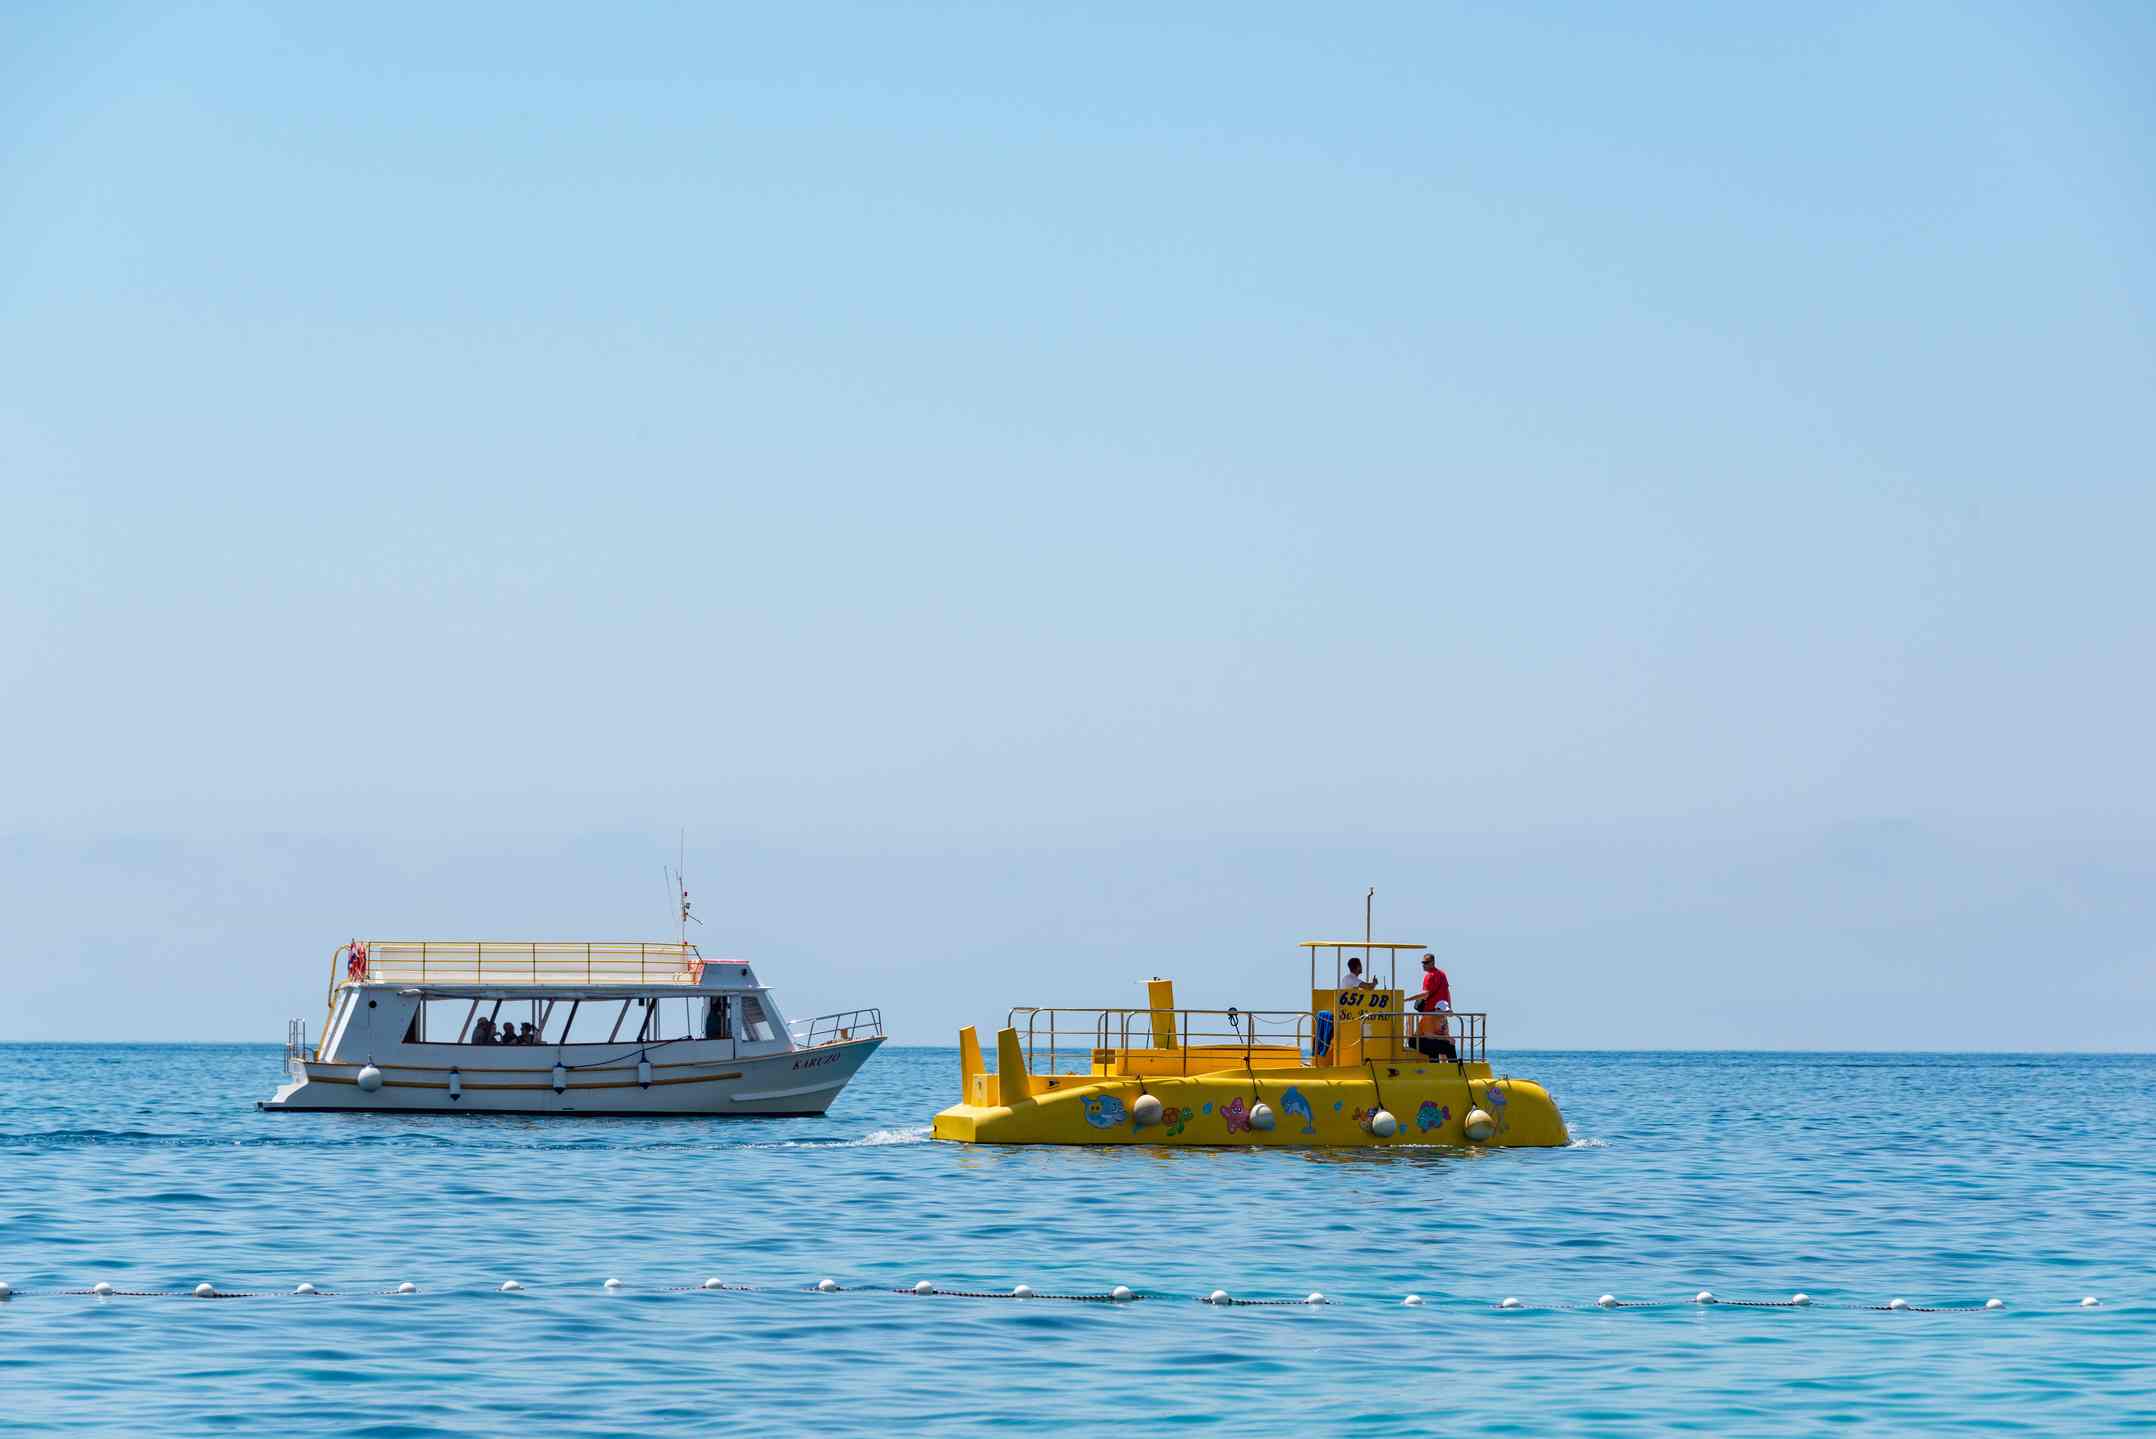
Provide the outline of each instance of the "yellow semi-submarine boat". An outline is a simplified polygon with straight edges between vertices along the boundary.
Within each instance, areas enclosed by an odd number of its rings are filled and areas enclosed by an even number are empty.
[[[1151,980],[1145,1008],[1128,1009],[1015,1008],[996,1037],[996,1070],[988,1072],[975,1028],[960,1030],[962,1101],[933,1117],[934,1138],[971,1143],[1328,1147],[1424,1145],[1561,1146],[1570,1138],[1557,1105],[1540,1083],[1493,1074],[1485,1052],[1486,1014],[1470,1012],[1417,1013],[1406,1005],[1397,983],[1398,957],[1423,945],[1368,941],[1308,941],[1312,998],[1307,1011],[1179,1010],[1170,979]],[[1377,983],[1371,961],[1382,956],[1388,979]],[[1358,957],[1366,975],[1358,983],[1346,963]],[[1320,986],[1320,967],[1330,962],[1333,984]]]

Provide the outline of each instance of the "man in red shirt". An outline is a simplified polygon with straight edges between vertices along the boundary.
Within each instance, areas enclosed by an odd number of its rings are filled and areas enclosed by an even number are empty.
[[[1452,1010],[1448,976],[1437,964],[1433,954],[1424,954],[1423,959],[1423,985],[1414,1005],[1421,1016],[1417,1023],[1416,1048],[1428,1058],[1458,1059],[1449,1034],[1449,1025],[1443,1016]]]

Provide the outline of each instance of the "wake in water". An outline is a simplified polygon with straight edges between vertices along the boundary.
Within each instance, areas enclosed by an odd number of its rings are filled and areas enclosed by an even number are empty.
[[[798,1149],[802,1148],[829,1149],[867,1148],[925,1143],[930,1141],[932,1132],[929,1125],[908,1128],[876,1130],[865,1136],[849,1139],[795,1139],[748,1145],[747,1148]]]

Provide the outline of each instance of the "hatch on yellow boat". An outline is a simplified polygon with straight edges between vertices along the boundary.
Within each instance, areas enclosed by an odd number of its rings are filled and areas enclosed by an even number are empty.
[[[1311,986],[1308,1008],[1277,1010],[1179,1008],[1171,979],[1150,980],[1144,1006],[1129,1008],[1015,1007],[995,1037],[995,1069],[988,1069],[976,1029],[961,1029],[961,1101],[933,1117],[935,1138],[974,1143],[1367,1146],[1410,1144],[1564,1145],[1569,1137],[1558,1107],[1541,1084],[1494,1074],[1485,1054],[1486,1014],[1460,1011],[1416,1012],[1397,982],[1399,955],[1424,953],[1420,944],[1366,940],[1308,940]],[[1333,970],[1330,984],[1319,983],[1326,961]]]

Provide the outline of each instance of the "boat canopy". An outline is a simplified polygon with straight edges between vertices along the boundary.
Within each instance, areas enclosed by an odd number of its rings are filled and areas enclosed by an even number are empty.
[[[1332,950],[1336,969],[1334,981],[1337,985],[1342,979],[1341,965],[1348,951],[1360,949],[1366,962],[1373,952],[1385,952],[1390,960],[1390,983],[1397,988],[1397,957],[1401,951],[1427,951],[1427,945],[1417,942],[1377,941],[1371,939],[1304,940],[1298,944],[1309,952],[1312,989],[1318,986],[1317,960],[1320,950]],[[1374,973],[1367,976],[1373,979]]]

